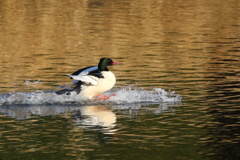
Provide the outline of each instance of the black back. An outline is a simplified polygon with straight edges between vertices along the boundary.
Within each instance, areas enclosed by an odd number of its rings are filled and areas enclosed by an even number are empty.
[[[86,67],[78,70],[71,74],[73,75],[77,75],[81,73],[83,71],[89,68],[93,67],[95,66],[88,66],[90,67]]]

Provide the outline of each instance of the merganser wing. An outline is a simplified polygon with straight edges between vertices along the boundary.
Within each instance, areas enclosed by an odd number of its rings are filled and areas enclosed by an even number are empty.
[[[70,75],[68,74],[66,75],[74,79],[75,80],[81,81],[82,82],[88,85],[95,85],[95,87],[98,83],[98,79],[100,79],[94,76],[88,75]]]
[[[98,66],[89,66],[91,67],[87,67],[79,70],[70,75],[68,74],[66,75],[72,78],[73,79],[74,79],[73,83],[76,84],[80,81],[88,85],[96,85],[94,86],[98,85],[98,82],[99,78],[104,78],[102,74],[98,69]]]

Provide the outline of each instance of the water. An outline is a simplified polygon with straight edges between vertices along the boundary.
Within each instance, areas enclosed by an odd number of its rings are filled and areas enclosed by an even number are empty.
[[[29,0],[19,1],[1,0],[0,5],[0,74],[0,159],[132,159],[154,159],[188,160],[192,159],[211,160],[235,160],[240,158],[239,150],[240,136],[239,118],[240,108],[240,86],[240,4],[238,0],[222,1],[205,0],[197,1],[168,0],[132,1],[128,0],[110,1],[95,0],[87,1],[39,1]],[[63,75],[72,73],[80,68],[97,64],[101,57],[109,57],[124,64],[109,68],[117,76],[117,85],[105,95],[116,93],[116,96],[106,101],[89,101],[73,96],[57,96],[51,91],[59,90],[59,86],[68,84],[72,81]]]

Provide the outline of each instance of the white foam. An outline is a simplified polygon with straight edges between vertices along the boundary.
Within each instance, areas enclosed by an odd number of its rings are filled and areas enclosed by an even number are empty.
[[[55,104],[82,104],[86,105],[99,104],[123,104],[146,103],[150,103],[173,102],[180,102],[181,100],[181,96],[177,95],[175,95],[175,93],[170,91],[168,92],[163,89],[159,88],[156,88],[152,90],[151,91],[140,88],[130,86],[126,88],[121,88],[112,90],[108,92],[104,93],[104,95],[109,95],[113,93],[117,94],[116,95],[107,100],[103,101],[91,101],[77,95],[57,95],[54,91],[48,92],[40,91],[30,92],[24,93],[26,92],[18,92],[5,94],[1,94],[0,97],[0,105],[32,105]]]
[[[181,96],[177,95],[175,95],[175,92],[168,92],[163,89],[159,88],[156,88],[150,91],[146,90],[142,88],[137,88],[129,87],[127,88],[121,89],[115,92],[116,96],[111,97],[109,100],[112,101],[116,102],[117,104],[120,103],[131,103],[129,104],[136,103],[150,103],[167,102],[180,102],[181,100]]]

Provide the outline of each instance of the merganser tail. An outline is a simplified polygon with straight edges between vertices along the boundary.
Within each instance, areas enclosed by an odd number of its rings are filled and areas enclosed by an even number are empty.
[[[78,81],[72,89],[63,89],[56,92],[56,94],[61,95],[65,94],[66,95],[71,95],[72,92],[76,92],[74,93],[79,94],[81,90],[81,85],[84,83],[80,81]]]

